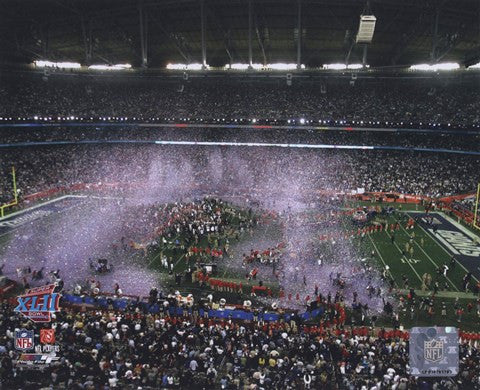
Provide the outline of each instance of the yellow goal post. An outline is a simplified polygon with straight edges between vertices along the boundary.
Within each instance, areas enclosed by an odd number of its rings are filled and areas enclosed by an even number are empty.
[[[479,214],[480,210],[479,206],[480,198],[480,182],[477,187],[476,197],[475,200],[474,213],[473,226],[478,229],[480,229],[480,218]]]
[[[11,170],[12,176],[12,182],[13,196],[13,200],[8,203],[1,205],[0,206],[0,218],[3,218],[5,215],[5,209],[18,205],[18,198],[16,180],[15,168],[12,165],[12,172]]]

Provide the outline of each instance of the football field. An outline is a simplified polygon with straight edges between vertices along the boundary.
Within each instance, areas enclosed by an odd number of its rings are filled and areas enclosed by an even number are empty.
[[[427,214],[423,209],[414,205],[394,204],[395,212],[377,214],[367,225],[388,225],[388,229],[376,230],[363,235],[356,235],[351,239],[359,254],[381,271],[385,277],[385,286],[389,286],[389,280],[393,279],[394,289],[389,297],[387,288],[382,292],[390,299],[400,302],[402,296],[405,303],[410,288],[415,289],[416,299],[400,308],[400,321],[407,327],[431,323],[458,326],[466,330],[478,329],[477,301],[478,297],[477,283],[480,279],[480,239],[476,232],[443,213],[434,211]],[[81,215],[85,215],[84,207],[94,215],[96,207],[106,200],[100,198],[66,195],[11,214],[0,220],[0,255],[7,255],[9,244],[27,242],[32,235],[54,230],[55,225],[75,223],[69,216],[81,211]],[[217,277],[223,280],[250,285],[245,279],[246,268],[240,267],[242,254],[249,251],[254,240],[257,247],[272,247],[281,241],[283,232],[280,223],[273,222],[258,226],[252,231],[246,232],[237,239],[231,241],[232,258],[226,258],[219,262]],[[162,285],[187,291],[198,290],[198,286],[186,282],[180,287],[175,287],[174,274],[185,271],[188,266],[184,251],[173,244],[179,237],[173,237],[170,244],[158,245],[144,254],[140,251],[133,253],[127,261],[136,262],[154,272],[153,279],[158,279]],[[161,264],[161,256],[166,256],[173,261],[174,269],[169,273]],[[438,290],[432,302],[432,310],[428,313],[428,302],[421,303],[432,295],[436,282]],[[88,275],[86,258],[76,265],[81,273]],[[277,292],[276,280],[271,277],[264,279],[265,284]],[[349,218],[344,219],[345,232],[357,229]],[[465,309],[459,324],[455,305]],[[412,217],[416,221],[413,228],[407,228],[407,222]],[[199,246],[209,246],[207,239],[200,241]],[[430,284],[425,286],[424,279],[430,274]],[[464,281],[466,275],[471,276],[467,287]],[[442,313],[442,306],[447,306],[446,314]],[[391,230],[391,225],[397,225],[396,229]],[[363,204],[349,204],[356,207]],[[121,276],[117,272],[115,279]],[[449,267],[445,273],[444,266]]]

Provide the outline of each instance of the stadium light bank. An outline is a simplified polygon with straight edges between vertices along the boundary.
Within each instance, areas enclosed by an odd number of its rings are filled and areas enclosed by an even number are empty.
[[[90,70],[105,70],[110,71],[123,70],[127,70],[132,68],[131,64],[125,63],[125,64],[105,65],[107,64],[92,65],[88,66],[89,71]]]
[[[82,66],[80,63],[68,61],[57,62],[46,60],[37,60],[33,62],[34,67],[43,68],[72,69],[83,69],[102,71],[117,71],[134,69],[131,64],[127,63],[119,64],[96,64],[88,66]],[[295,63],[276,63],[266,64],[254,63],[250,64],[246,63],[232,63],[222,67],[223,70],[255,70],[260,71],[279,70],[277,71],[303,70],[307,69],[305,64],[301,64],[299,69]],[[449,71],[462,69],[459,63],[452,62],[444,62],[446,63],[429,64],[427,63],[411,65],[407,70],[414,71]],[[208,65],[204,66],[199,63],[192,63],[188,64],[182,63],[168,63],[165,69],[172,70],[187,70],[196,71],[217,69],[219,68],[212,68]],[[371,68],[368,64],[363,65],[359,63],[350,64],[338,63],[332,63],[330,64],[324,64],[318,69],[331,70],[358,70]],[[469,70],[476,70],[480,69],[480,62],[465,68]]]
[[[169,70],[203,70],[203,65],[199,63],[192,63],[188,64],[180,63],[170,63],[165,67]],[[211,68],[207,65],[206,66],[206,70],[207,69]]]
[[[448,71],[460,69],[460,65],[458,63],[450,62],[446,62],[448,63],[426,64],[421,64],[411,65],[408,70],[417,71]]]
[[[57,68],[66,69],[78,69],[82,68],[80,63],[72,62],[53,62],[45,60],[36,60],[38,61],[34,61],[34,65],[37,67]]]
[[[370,67],[369,65],[357,64],[351,64],[347,65],[342,63],[333,63],[331,64],[323,64],[322,68],[328,70],[356,70]]]

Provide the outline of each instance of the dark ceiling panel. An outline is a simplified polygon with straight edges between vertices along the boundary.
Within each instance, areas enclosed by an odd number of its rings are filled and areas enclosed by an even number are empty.
[[[27,62],[40,58],[86,62],[83,27],[91,25],[92,43],[92,62],[129,62],[138,65],[140,61],[140,46],[139,7],[140,1],[120,0],[5,0],[0,5],[0,56],[7,61]],[[480,47],[480,0],[370,0],[371,10],[377,18],[376,33],[368,51],[368,63],[373,66],[405,65],[418,62],[429,62],[432,49],[433,24],[436,6],[440,6],[436,56],[444,60],[463,62],[464,58]],[[147,22],[149,67],[162,66],[169,62],[201,61],[200,0],[142,0]],[[360,15],[365,8],[365,0],[302,0],[302,62],[315,65],[332,62],[344,61],[356,32]],[[253,0],[254,27],[252,45],[254,62],[295,62],[297,51],[297,0]],[[230,62],[246,62],[248,58],[248,0],[205,0],[207,62],[216,65]],[[353,45],[351,61],[361,59],[363,48]]]

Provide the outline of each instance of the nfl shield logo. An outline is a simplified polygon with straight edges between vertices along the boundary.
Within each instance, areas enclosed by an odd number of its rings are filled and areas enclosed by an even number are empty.
[[[434,340],[424,342],[424,357],[426,361],[434,363],[441,361],[443,359],[444,349],[444,342],[441,340],[432,339]]]
[[[23,329],[20,330],[15,332],[15,348],[22,351],[28,351],[33,349],[34,347],[34,331],[30,331]]]

